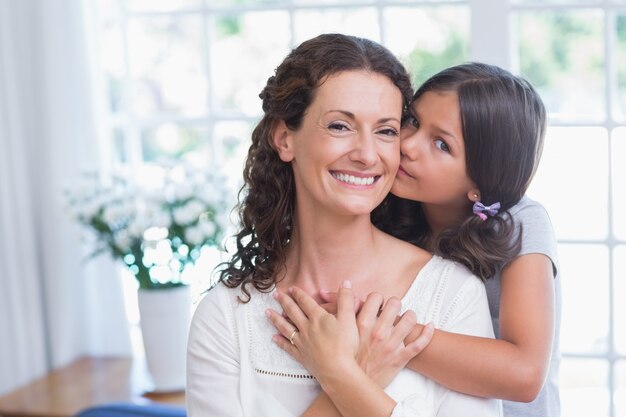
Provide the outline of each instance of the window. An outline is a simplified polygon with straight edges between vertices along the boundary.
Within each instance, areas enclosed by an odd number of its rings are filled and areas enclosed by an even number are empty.
[[[626,416],[626,403],[619,400],[624,397],[624,335],[626,327],[626,311],[620,305],[619,293],[624,294],[626,274],[624,267],[624,224],[626,217],[624,206],[625,172],[618,160],[626,155],[624,145],[626,59],[626,2],[580,1],[544,1],[516,0],[510,7],[511,36],[518,41],[511,48],[519,72],[527,77],[539,90],[549,111],[550,121],[542,163],[530,193],[548,208],[557,233],[562,277],[563,316],[561,330],[561,348],[563,352],[561,390],[564,416]]]
[[[106,88],[109,140],[104,144],[106,169],[131,169],[139,172],[150,165],[178,159],[207,165],[228,175],[231,187],[239,188],[241,167],[252,127],[260,115],[259,92],[276,65],[294,45],[321,32],[337,31],[367,37],[385,44],[400,57],[412,73],[416,84],[441,68],[472,59],[497,63],[527,77],[539,89],[548,109],[550,122],[542,164],[529,193],[548,208],[558,236],[563,295],[561,390],[564,416],[626,416],[626,309],[618,294],[626,294],[626,193],[626,168],[620,162],[626,155],[626,0],[347,0],[100,0],[102,74]]]

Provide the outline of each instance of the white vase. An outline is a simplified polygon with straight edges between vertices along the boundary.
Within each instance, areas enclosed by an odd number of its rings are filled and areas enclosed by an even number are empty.
[[[186,350],[188,333],[191,317],[191,301],[189,285],[163,289],[138,289],[138,303],[140,315],[140,322],[145,350],[147,367],[154,385],[153,392],[171,392],[184,390],[186,378]]]

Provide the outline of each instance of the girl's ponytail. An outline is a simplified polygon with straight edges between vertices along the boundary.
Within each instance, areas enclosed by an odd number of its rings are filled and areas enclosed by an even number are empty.
[[[521,225],[516,227],[512,217],[507,211],[484,220],[476,216],[470,216],[460,223],[445,229],[436,236],[432,248],[433,252],[445,258],[456,261],[464,265],[474,274],[484,280],[495,275],[496,271],[517,256],[521,248]]]

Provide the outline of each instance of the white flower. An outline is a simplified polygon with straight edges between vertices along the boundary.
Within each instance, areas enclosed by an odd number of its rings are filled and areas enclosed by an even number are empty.
[[[187,204],[183,206],[178,208],[173,211],[173,217],[175,222],[180,225],[185,225],[190,224],[196,221],[203,210],[203,208],[201,205],[200,210],[196,204]]]
[[[215,223],[211,221],[204,220],[199,222],[198,226],[199,228],[206,237],[213,237],[217,229]]]
[[[197,196],[208,205],[212,207],[215,207],[219,205],[221,201],[221,196],[219,191],[219,187],[213,184],[207,184],[199,189],[197,192]]]
[[[77,187],[72,191],[72,194],[75,199],[79,201],[85,200],[92,197],[94,192],[94,188],[92,183],[88,183],[82,180]]]
[[[128,233],[124,230],[122,230],[115,234],[114,239],[115,244],[120,250],[124,252],[128,252],[132,243],[132,240]]]
[[[123,202],[124,203],[120,204],[119,210],[119,214],[121,218],[127,218],[132,217],[135,215],[136,211],[136,207],[134,199],[131,199],[131,200]]]
[[[113,225],[117,223],[123,219],[123,215],[120,211],[120,207],[117,205],[112,205],[114,206],[109,206],[105,208],[103,215],[103,220],[109,225]]]
[[[149,189],[144,192],[143,195],[145,202],[146,206],[158,206],[162,205],[165,201],[165,197],[162,189]]]
[[[230,213],[227,211],[219,211],[221,212],[217,213],[216,220],[217,224],[220,225],[220,226],[222,230],[226,230],[231,227],[232,223],[230,217]]]
[[[172,224],[171,220],[172,220],[168,213],[162,212],[164,211],[159,211],[154,217],[153,215],[151,222],[153,226],[161,228],[169,228]]]
[[[229,214],[227,210],[231,203],[227,183],[224,179],[206,171],[179,166],[152,170],[150,180],[163,180],[151,188],[142,183],[135,182],[125,173],[109,178],[107,185],[103,185],[98,174],[91,174],[79,180],[74,190],[68,188],[66,193],[69,211],[92,233],[94,239],[105,245],[113,255],[123,260],[130,252],[131,246],[142,243],[141,259],[137,259],[134,266],[144,273],[149,270],[151,275],[160,268],[169,271],[163,278],[164,282],[184,269],[188,263],[194,263],[188,253],[208,241],[220,238],[223,231],[229,227]],[[96,217],[110,227],[103,230],[94,224]],[[177,239],[182,239],[187,245],[178,246]],[[173,271],[168,270],[165,266],[173,267]]]
[[[178,200],[186,200],[192,197],[193,197],[193,188],[189,185],[185,183],[181,183],[183,184],[176,184],[173,188],[174,198]]]
[[[89,200],[81,207],[76,208],[77,217],[86,219],[90,219],[96,215],[100,209],[100,205],[97,201],[93,200]]]
[[[198,227],[190,227],[185,230],[185,240],[191,244],[194,245],[199,245],[205,242],[205,236],[202,230]]]
[[[191,200],[186,204],[186,208],[189,212],[190,216],[193,216],[194,220],[198,218],[203,213],[206,211],[206,206],[199,201],[197,200]]]
[[[136,238],[142,238],[145,231],[149,228],[149,224],[144,219],[140,219],[136,218],[131,221],[127,227],[128,232],[131,237]]]

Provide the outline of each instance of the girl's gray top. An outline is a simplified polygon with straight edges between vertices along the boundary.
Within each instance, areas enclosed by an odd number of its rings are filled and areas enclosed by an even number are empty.
[[[558,385],[560,356],[559,343],[559,336],[561,305],[560,279],[558,272],[557,248],[555,234],[548,214],[541,204],[527,197],[523,197],[520,202],[509,210],[516,223],[522,225],[522,244],[521,251],[518,256],[537,253],[547,256],[552,262],[554,275],[556,316],[555,317],[555,330],[552,354],[549,370],[544,386],[535,400],[529,403],[504,401],[504,417],[560,417],[560,403]],[[499,320],[501,281],[500,269],[496,274],[486,281],[487,292],[494,331],[499,339]]]

